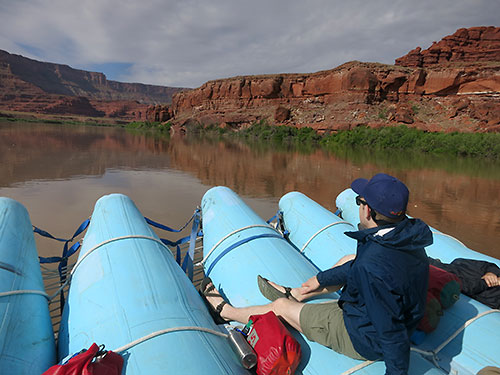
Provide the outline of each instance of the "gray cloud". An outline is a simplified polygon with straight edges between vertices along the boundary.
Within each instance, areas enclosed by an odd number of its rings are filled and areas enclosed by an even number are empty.
[[[0,0],[0,48],[37,59],[66,64],[76,68],[91,69],[95,66],[114,67],[114,71],[103,71],[117,80],[175,86],[196,87],[208,80],[239,75],[287,72],[311,72],[332,68],[350,60],[373,61],[389,63],[417,46],[425,48],[461,27],[496,25],[500,11],[500,2],[489,0],[421,0],[417,2],[406,0],[377,0],[367,1],[311,0],[307,2],[288,0],[204,0],[83,0]]]

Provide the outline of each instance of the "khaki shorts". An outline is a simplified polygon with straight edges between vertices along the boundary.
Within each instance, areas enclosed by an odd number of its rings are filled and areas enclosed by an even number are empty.
[[[300,313],[300,326],[305,336],[310,340],[328,347],[337,352],[355,359],[365,360],[354,348],[344,323],[343,312],[336,301],[327,303],[311,304],[305,304]]]

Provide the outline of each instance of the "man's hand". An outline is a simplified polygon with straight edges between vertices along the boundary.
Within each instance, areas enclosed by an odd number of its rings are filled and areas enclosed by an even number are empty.
[[[490,272],[489,272],[482,276],[483,281],[484,279],[485,281],[489,288],[490,287],[499,286],[500,284],[500,282],[499,277],[498,277],[494,274]]]
[[[318,291],[320,285],[318,281],[316,276],[313,276],[301,285],[300,292],[303,295]]]

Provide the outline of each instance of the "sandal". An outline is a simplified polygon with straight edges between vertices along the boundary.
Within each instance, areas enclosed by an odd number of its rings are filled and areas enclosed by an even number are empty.
[[[223,297],[217,291],[212,281],[209,277],[205,277],[202,282],[200,286],[199,293],[208,308],[209,312],[213,319],[216,324],[224,324],[230,322],[222,318],[221,314],[223,307],[228,303],[224,299],[215,307],[208,301],[207,297]]]
[[[263,296],[272,301],[273,301],[279,298],[286,298],[298,302],[296,298],[291,295],[292,288],[288,287],[283,287],[285,290],[285,292],[280,291],[270,284],[268,279],[262,277],[262,276],[258,275],[257,280],[258,278],[258,285],[259,289]]]

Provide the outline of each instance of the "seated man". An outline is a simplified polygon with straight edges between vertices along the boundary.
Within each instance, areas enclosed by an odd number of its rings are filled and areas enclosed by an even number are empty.
[[[500,268],[494,263],[472,259],[458,258],[454,260],[449,264],[443,263],[437,259],[429,258],[429,263],[434,266],[456,275],[460,280],[462,293],[492,308],[500,309]]]
[[[377,174],[371,180],[359,179],[353,181],[351,188],[359,195],[356,199],[359,209],[361,231],[345,233],[358,241],[356,257],[339,266],[319,273],[305,282],[298,288],[284,288],[259,277],[259,286],[266,297],[274,301],[267,305],[236,308],[226,303],[219,294],[209,293],[215,289],[209,280],[203,283],[202,290],[213,308],[219,312],[222,318],[246,323],[251,315],[262,314],[272,311],[302,333],[310,340],[318,342],[352,358],[373,360],[384,359],[386,366],[386,374],[407,374],[409,365],[410,344],[409,337],[424,314],[426,298],[429,265],[424,248],[432,243],[432,235],[427,225],[418,219],[410,219],[405,215],[409,193],[407,188],[400,180],[385,174]],[[318,304],[307,304],[300,302],[312,296],[338,289],[343,286],[343,291],[338,302]]]

